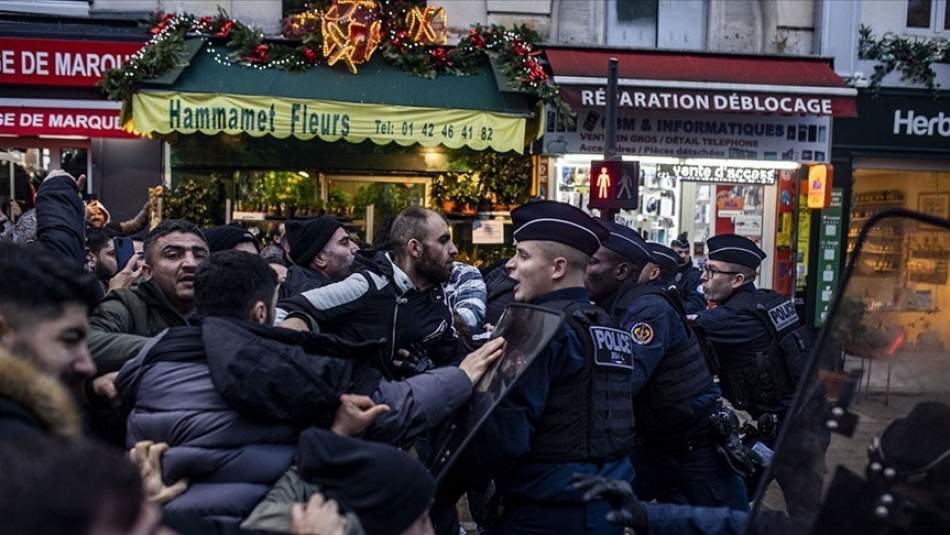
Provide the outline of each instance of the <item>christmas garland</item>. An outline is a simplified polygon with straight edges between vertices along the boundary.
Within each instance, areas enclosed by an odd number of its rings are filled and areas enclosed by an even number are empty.
[[[197,37],[224,44],[231,51],[225,56],[219,55],[210,45],[207,49],[217,61],[261,70],[275,68],[295,72],[305,71],[327,61],[322,25],[325,10],[315,9],[287,17],[282,24],[282,40],[266,39],[261,31],[229,17],[225,11],[219,9],[217,16],[198,17],[184,13],[158,13],[147,23],[153,38],[121,67],[109,71],[98,84],[111,100],[129,100],[139,82],[159,76],[180,64],[186,51],[185,37]],[[535,46],[539,36],[524,26],[507,29],[497,26],[475,25],[455,48],[432,44],[431,36],[420,30],[419,17],[429,14],[432,8],[423,8],[424,3],[416,0],[383,0],[378,4],[382,39],[379,48],[385,60],[394,66],[413,75],[431,78],[441,75],[463,76],[476,72],[481,59],[487,56],[500,67],[511,90],[527,92],[571,115],[570,109],[562,100],[539,60],[540,51]]]
[[[935,98],[938,94],[939,86],[935,81],[936,74],[932,67],[933,63],[950,63],[950,40],[939,38],[925,39],[903,37],[887,33],[877,39],[870,28],[862,24],[859,30],[859,59],[878,61],[870,80],[870,86],[875,95],[879,93],[881,82],[885,76],[895,70],[901,72],[901,80],[925,84],[932,92]]]

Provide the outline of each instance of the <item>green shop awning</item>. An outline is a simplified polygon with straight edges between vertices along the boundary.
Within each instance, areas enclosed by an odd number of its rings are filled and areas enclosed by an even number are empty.
[[[537,108],[535,98],[522,93],[501,91],[488,61],[472,76],[441,76],[431,79],[414,76],[391,66],[378,54],[354,75],[344,69],[318,66],[301,73],[292,73],[276,69],[261,70],[220,61],[229,53],[225,47],[195,46],[189,64],[143,84],[132,98],[130,130],[140,134],[201,133],[212,135],[220,133],[303,139],[344,140],[357,143],[368,139],[378,144],[388,144],[459,147],[523,152],[526,141],[527,118],[534,117]]]

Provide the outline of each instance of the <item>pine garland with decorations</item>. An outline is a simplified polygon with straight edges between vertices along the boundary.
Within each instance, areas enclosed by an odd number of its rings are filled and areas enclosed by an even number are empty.
[[[862,25],[859,29],[859,58],[878,61],[870,78],[870,86],[875,95],[879,93],[881,82],[885,76],[896,70],[900,72],[902,80],[917,83],[922,83],[937,97],[940,85],[935,82],[936,74],[932,67],[932,63],[950,63],[950,40],[942,38],[930,38],[904,37],[886,33],[879,38],[874,36],[870,27]]]
[[[364,41],[349,42],[333,24],[342,20],[346,23],[345,15],[362,10],[362,19],[355,19],[358,29],[363,29],[363,22],[379,20],[380,35],[379,50],[386,61],[407,73],[428,78],[444,75],[464,76],[475,73],[483,57],[488,57],[501,68],[510,89],[529,93],[558,108],[561,113],[573,114],[563,101],[539,60],[538,35],[524,25],[509,29],[498,26],[475,25],[456,47],[445,47],[445,17],[442,8],[427,7],[423,0],[335,0],[319,2],[319,7],[284,18],[281,31],[283,40],[267,39],[260,30],[233,19],[221,8],[216,16],[197,17],[186,13],[157,13],[147,24],[152,38],[121,67],[109,71],[99,84],[109,99],[128,101],[139,82],[159,76],[180,64],[186,51],[185,38],[202,38],[206,40],[205,52],[212,55],[217,63],[262,70],[274,68],[299,73],[326,62],[329,67],[341,59],[354,74],[356,62],[368,60],[374,50],[363,50],[364,58],[352,58],[353,50]],[[222,55],[214,46],[223,42],[229,52]],[[324,33],[328,28],[335,33],[336,41],[331,42]],[[327,14],[331,10],[335,17],[328,27]]]

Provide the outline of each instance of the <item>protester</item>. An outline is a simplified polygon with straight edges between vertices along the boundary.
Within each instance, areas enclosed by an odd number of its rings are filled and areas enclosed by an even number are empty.
[[[96,369],[86,345],[89,312],[95,303],[97,293],[94,276],[69,263],[65,263],[45,250],[0,242],[0,345],[11,354],[26,360],[41,372],[60,379],[67,385],[77,385],[83,378],[93,375]]]
[[[120,222],[113,222],[111,219],[111,214],[102,202],[94,198],[86,202],[85,209],[85,219],[87,227],[91,229],[96,229],[107,228],[119,234],[128,235],[134,234],[140,231],[146,227],[148,223],[150,214],[150,203],[147,201],[136,215],[132,218],[128,220]]]
[[[206,229],[202,232],[206,238],[211,253],[227,250],[237,250],[255,254],[259,253],[259,246],[256,238],[249,232],[243,228],[237,225],[231,224]]]
[[[194,279],[197,266],[209,253],[205,238],[198,228],[185,220],[165,220],[151,231],[145,241],[144,260],[142,274],[144,281],[128,289],[109,292],[92,315],[89,342],[91,352],[102,372],[116,371],[124,362],[137,354],[149,338],[170,327],[185,325],[194,307]]]
[[[279,303],[278,316],[282,326],[299,330],[317,330],[334,333],[351,340],[388,339],[390,344],[389,351],[379,357],[375,365],[388,378],[414,375],[437,364],[453,361],[459,356],[459,341],[452,328],[453,318],[445,297],[443,285],[450,280],[457,250],[451,239],[446,221],[436,212],[418,207],[410,207],[400,213],[392,224],[389,242],[394,249],[390,252],[379,251],[373,259],[373,269],[363,269],[338,283],[314,289]]]
[[[310,290],[343,280],[349,275],[358,248],[338,219],[328,216],[322,216],[317,218],[305,220],[291,220],[286,223],[286,235],[293,264],[287,271],[286,279],[280,290],[280,299],[289,298]]]
[[[445,287],[445,295],[450,307],[457,318],[461,319],[462,324],[455,327],[464,327],[469,335],[481,333],[484,328],[487,290],[485,283],[479,270],[473,266],[462,262],[454,262],[451,278]]]
[[[288,247],[286,237],[286,227],[285,223],[279,223],[270,227],[266,234],[266,242],[261,251],[261,256],[270,262],[276,261],[284,265],[288,265]]]
[[[0,515],[3,519],[0,534],[49,534],[70,533],[100,535],[111,534],[145,535],[171,533],[159,525],[161,516],[156,505],[147,502],[140,477],[135,467],[119,453],[84,440],[65,441],[41,436],[33,436],[16,442],[0,441]]]
[[[216,253],[197,270],[194,296],[202,326],[173,328],[152,339],[139,355],[124,365],[115,383],[125,406],[130,407],[128,445],[144,440],[169,442],[170,446],[163,469],[167,480],[190,479],[189,491],[167,505],[167,510],[196,512],[225,526],[235,527],[291,463],[298,429],[314,424],[343,433],[363,432],[367,424],[352,430],[346,426],[346,417],[359,419],[364,411],[381,420],[366,435],[402,440],[433,428],[469,398],[474,383],[500,353],[500,342],[464,360],[460,368],[448,368],[413,378],[412,383],[380,381],[379,372],[357,364],[355,358],[373,350],[373,344],[351,345],[325,335],[299,333],[271,327],[277,280],[262,258],[235,250]],[[343,394],[355,387],[355,398]]]

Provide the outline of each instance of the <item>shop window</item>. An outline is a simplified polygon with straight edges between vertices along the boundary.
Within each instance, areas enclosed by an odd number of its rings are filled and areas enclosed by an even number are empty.
[[[909,28],[931,28],[931,17],[933,6],[932,0],[907,0],[906,25]]]
[[[376,246],[382,245],[385,241],[390,226],[394,218],[403,209],[410,206],[427,206],[428,200],[429,178],[334,176],[327,179],[327,212],[350,221],[359,238]]]
[[[849,297],[863,301],[866,315],[887,314],[893,324],[891,332],[871,332],[870,337],[889,336],[891,341],[899,340],[901,350],[921,352],[934,347],[950,347],[949,331],[939,328],[950,323],[950,232],[927,224],[896,219],[887,219],[869,234],[858,260],[857,269],[848,290]],[[855,239],[864,223],[873,215],[889,208],[905,208],[950,219],[950,171],[914,171],[894,169],[864,169],[857,167],[853,174],[854,179],[848,239],[848,252],[853,253]]]

